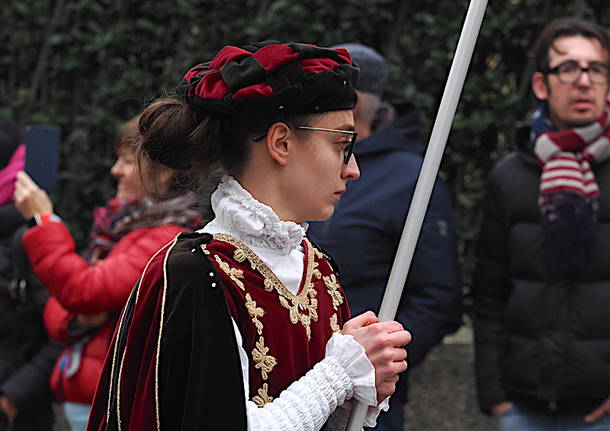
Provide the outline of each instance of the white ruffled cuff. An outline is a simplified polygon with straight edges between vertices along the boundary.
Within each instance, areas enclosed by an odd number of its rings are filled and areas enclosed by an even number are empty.
[[[390,405],[389,403],[390,397],[388,397],[382,401],[377,407],[369,406],[367,413],[365,417],[364,425],[365,427],[374,428],[377,424],[377,419],[381,411],[388,412]]]
[[[326,358],[332,357],[342,366],[352,382],[353,386],[353,398],[366,405],[375,407],[377,404],[377,394],[375,384],[375,371],[373,366],[367,356],[364,347],[360,344],[350,335],[344,335],[336,332],[328,341],[326,347]]]
[[[335,412],[330,417],[327,423],[327,430],[345,430],[347,426],[350,417],[353,404],[352,400],[348,400],[337,408]],[[369,406],[364,421],[363,426],[370,428],[374,428],[377,424],[377,419],[381,411],[389,411],[389,401],[390,397],[387,397],[378,407]]]

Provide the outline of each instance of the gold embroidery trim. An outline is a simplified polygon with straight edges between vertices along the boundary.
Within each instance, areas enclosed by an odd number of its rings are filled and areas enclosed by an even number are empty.
[[[322,278],[322,274],[318,268],[319,264],[318,262],[314,262],[313,269],[313,276],[317,278],[318,280]]]
[[[269,375],[277,364],[277,359],[273,356],[268,354],[270,349],[265,345],[265,341],[262,335],[264,326],[260,319],[266,314],[262,307],[258,307],[255,301],[251,297],[250,293],[246,293],[245,299],[246,299],[245,305],[259,336],[259,340],[255,343],[256,347],[252,350],[252,358],[256,369],[260,369],[262,379],[267,381]],[[257,393],[265,395],[267,390],[266,388],[262,393],[260,388]]]
[[[252,321],[257,329],[258,335],[262,335],[263,323],[259,319],[259,317],[263,317],[265,315],[265,311],[261,307],[257,307],[256,301],[253,301],[251,296],[248,292],[246,295],[246,307],[248,312],[252,318]]]
[[[317,321],[318,317],[317,310],[317,299],[314,297],[318,294],[313,287],[312,278],[314,271],[314,255],[323,255],[312,246],[310,242],[306,239],[304,241],[308,257],[306,267],[305,278],[303,281],[303,288],[299,294],[295,295],[291,293],[265,263],[245,244],[239,240],[227,234],[213,234],[214,239],[226,242],[236,247],[239,251],[234,252],[234,259],[243,261],[248,260],[253,270],[259,271],[265,279],[264,286],[267,291],[276,290],[279,295],[280,304],[284,307],[289,310],[289,314],[291,323],[296,324],[301,323],[305,329],[308,339],[311,339],[311,330],[310,326],[312,321]]]
[[[245,287],[243,283],[239,279],[244,279],[243,270],[235,268],[231,268],[228,263],[223,261],[218,255],[214,255],[214,257],[219,266],[242,291],[245,291]]]
[[[341,332],[341,329],[338,324],[338,317],[336,313],[334,313],[330,318],[330,326],[332,331],[335,332]]]
[[[269,395],[268,394],[268,384],[264,383],[262,387],[258,389],[258,395],[254,396],[251,400],[260,408],[264,407],[267,403],[269,403],[273,401],[273,397]]]
[[[327,291],[332,300],[333,307],[335,311],[339,309],[337,308],[342,304],[344,300],[340,290],[340,286],[336,278],[336,276],[334,273],[329,276],[324,276],[323,280],[327,288]]]
[[[257,340],[255,349],[253,349],[252,354],[256,369],[260,369],[263,380],[267,380],[269,375],[277,364],[277,359],[269,354],[268,356],[269,348],[265,344],[264,336],[260,336],[258,342]]]
[[[316,258],[321,259],[328,259],[328,257],[314,246],[310,244],[310,249],[313,250],[313,254],[314,254]]]

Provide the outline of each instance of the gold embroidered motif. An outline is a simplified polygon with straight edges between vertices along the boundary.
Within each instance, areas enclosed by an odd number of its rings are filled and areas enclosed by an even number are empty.
[[[332,331],[335,332],[341,332],[341,329],[338,324],[338,317],[336,313],[334,313],[330,318],[330,326]]]
[[[220,267],[241,290],[245,292],[245,287],[243,283],[239,279],[244,279],[243,270],[235,268],[231,268],[227,262],[222,261],[218,255],[214,255],[215,260],[216,260]]]
[[[267,403],[269,403],[273,401],[273,397],[269,395],[268,394],[268,384],[264,383],[261,388],[258,389],[258,395],[254,396],[251,400],[260,408],[264,407]]]
[[[313,250],[313,254],[314,254],[316,258],[321,259],[323,259],[328,258],[322,252],[315,247],[313,246],[311,246],[310,249]]]
[[[293,324],[301,323],[305,328],[308,340],[311,338],[311,322],[318,320],[316,292],[311,281],[314,270],[314,255],[323,255],[315,249],[307,239],[303,240],[307,251],[308,260],[307,258],[305,277],[303,281],[303,288],[299,294],[295,295],[291,293],[271,270],[248,246],[239,240],[227,234],[214,234],[214,239],[226,242],[241,250],[253,269],[261,273],[265,279],[264,286],[266,291],[271,291],[275,289],[279,295],[280,304],[289,310],[290,320]]]
[[[255,348],[252,352],[252,356],[255,363],[255,368],[260,369],[263,380],[268,380],[268,375],[273,369],[277,363],[277,359],[269,354],[268,356],[269,348],[265,346],[264,337],[260,336]]]
[[[257,307],[256,301],[254,301],[248,292],[246,295],[246,307],[249,313],[252,318],[252,322],[253,322],[257,329],[257,333],[262,336],[263,324],[258,318],[265,316],[265,312],[262,307]]]
[[[279,297],[281,305],[288,309],[291,323],[296,324],[300,322],[305,328],[308,339],[311,339],[311,330],[310,326],[312,320],[317,321],[318,317],[317,310],[317,299],[315,299],[317,292],[313,289],[313,285],[311,283],[307,290],[308,294],[307,296],[294,296],[289,298],[291,302],[290,304],[284,295]],[[301,313],[300,310],[308,311],[308,314]]]
[[[242,249],[236,248],[234,252],[234,256],[233,256],[236,262],[241,263],[243,263],[246,259],[246,255]]]
[[[202,250],[204,254],[209,255],[210,255],[210,251],[207,248],[207,244],[201,244],[200,247]]]
[[[322,275],[319,269],[318,268],[319,264],[318,262],[314,262],[313,269],[313,276],[317,278],[318,280],[321,279]]]
[[[324,276],[323,280],[328,289],[327,290],[332,300],[333,306],[336,311],[343,302],[343,297],[339,289],[339,284],[334,273],[329,276]]]
[[[264,283],[264,287],[266,291],[270,292],[272,291],[274,287],[273,284],[270,279],[265,278]]]

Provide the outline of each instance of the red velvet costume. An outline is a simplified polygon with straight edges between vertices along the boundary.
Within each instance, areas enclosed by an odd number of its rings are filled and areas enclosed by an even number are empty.
[[[244,243],[228,235],[214,234],[214,239],[204,248],[206,253],[222,278],[229,311],[238,326],[243,339],[243,348],[247,352],[249,361],[249,398],[261,407],[275,398],[293,382],[297,380],[324,358],[326,344],[332,334],[340,329],[350,316],[344,293],[337,280],[333,269],[324,255],[307,240],[302,243],[305,255],[304,274],[297,295],[292,294],[258,256]]]

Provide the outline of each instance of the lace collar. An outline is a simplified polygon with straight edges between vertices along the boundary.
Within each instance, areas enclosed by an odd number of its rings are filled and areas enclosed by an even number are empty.
[[[216,191],[211,196],[212,208],[215,214],[215,219],[210,222],[205,230],[229,234],[251,246],[272,249],[284,254],[288,254],[301,245],[308,225],[304,222],[302,226],[294,222],[280,220],[272,208],[258,201],[232,177],[224,175]]]

